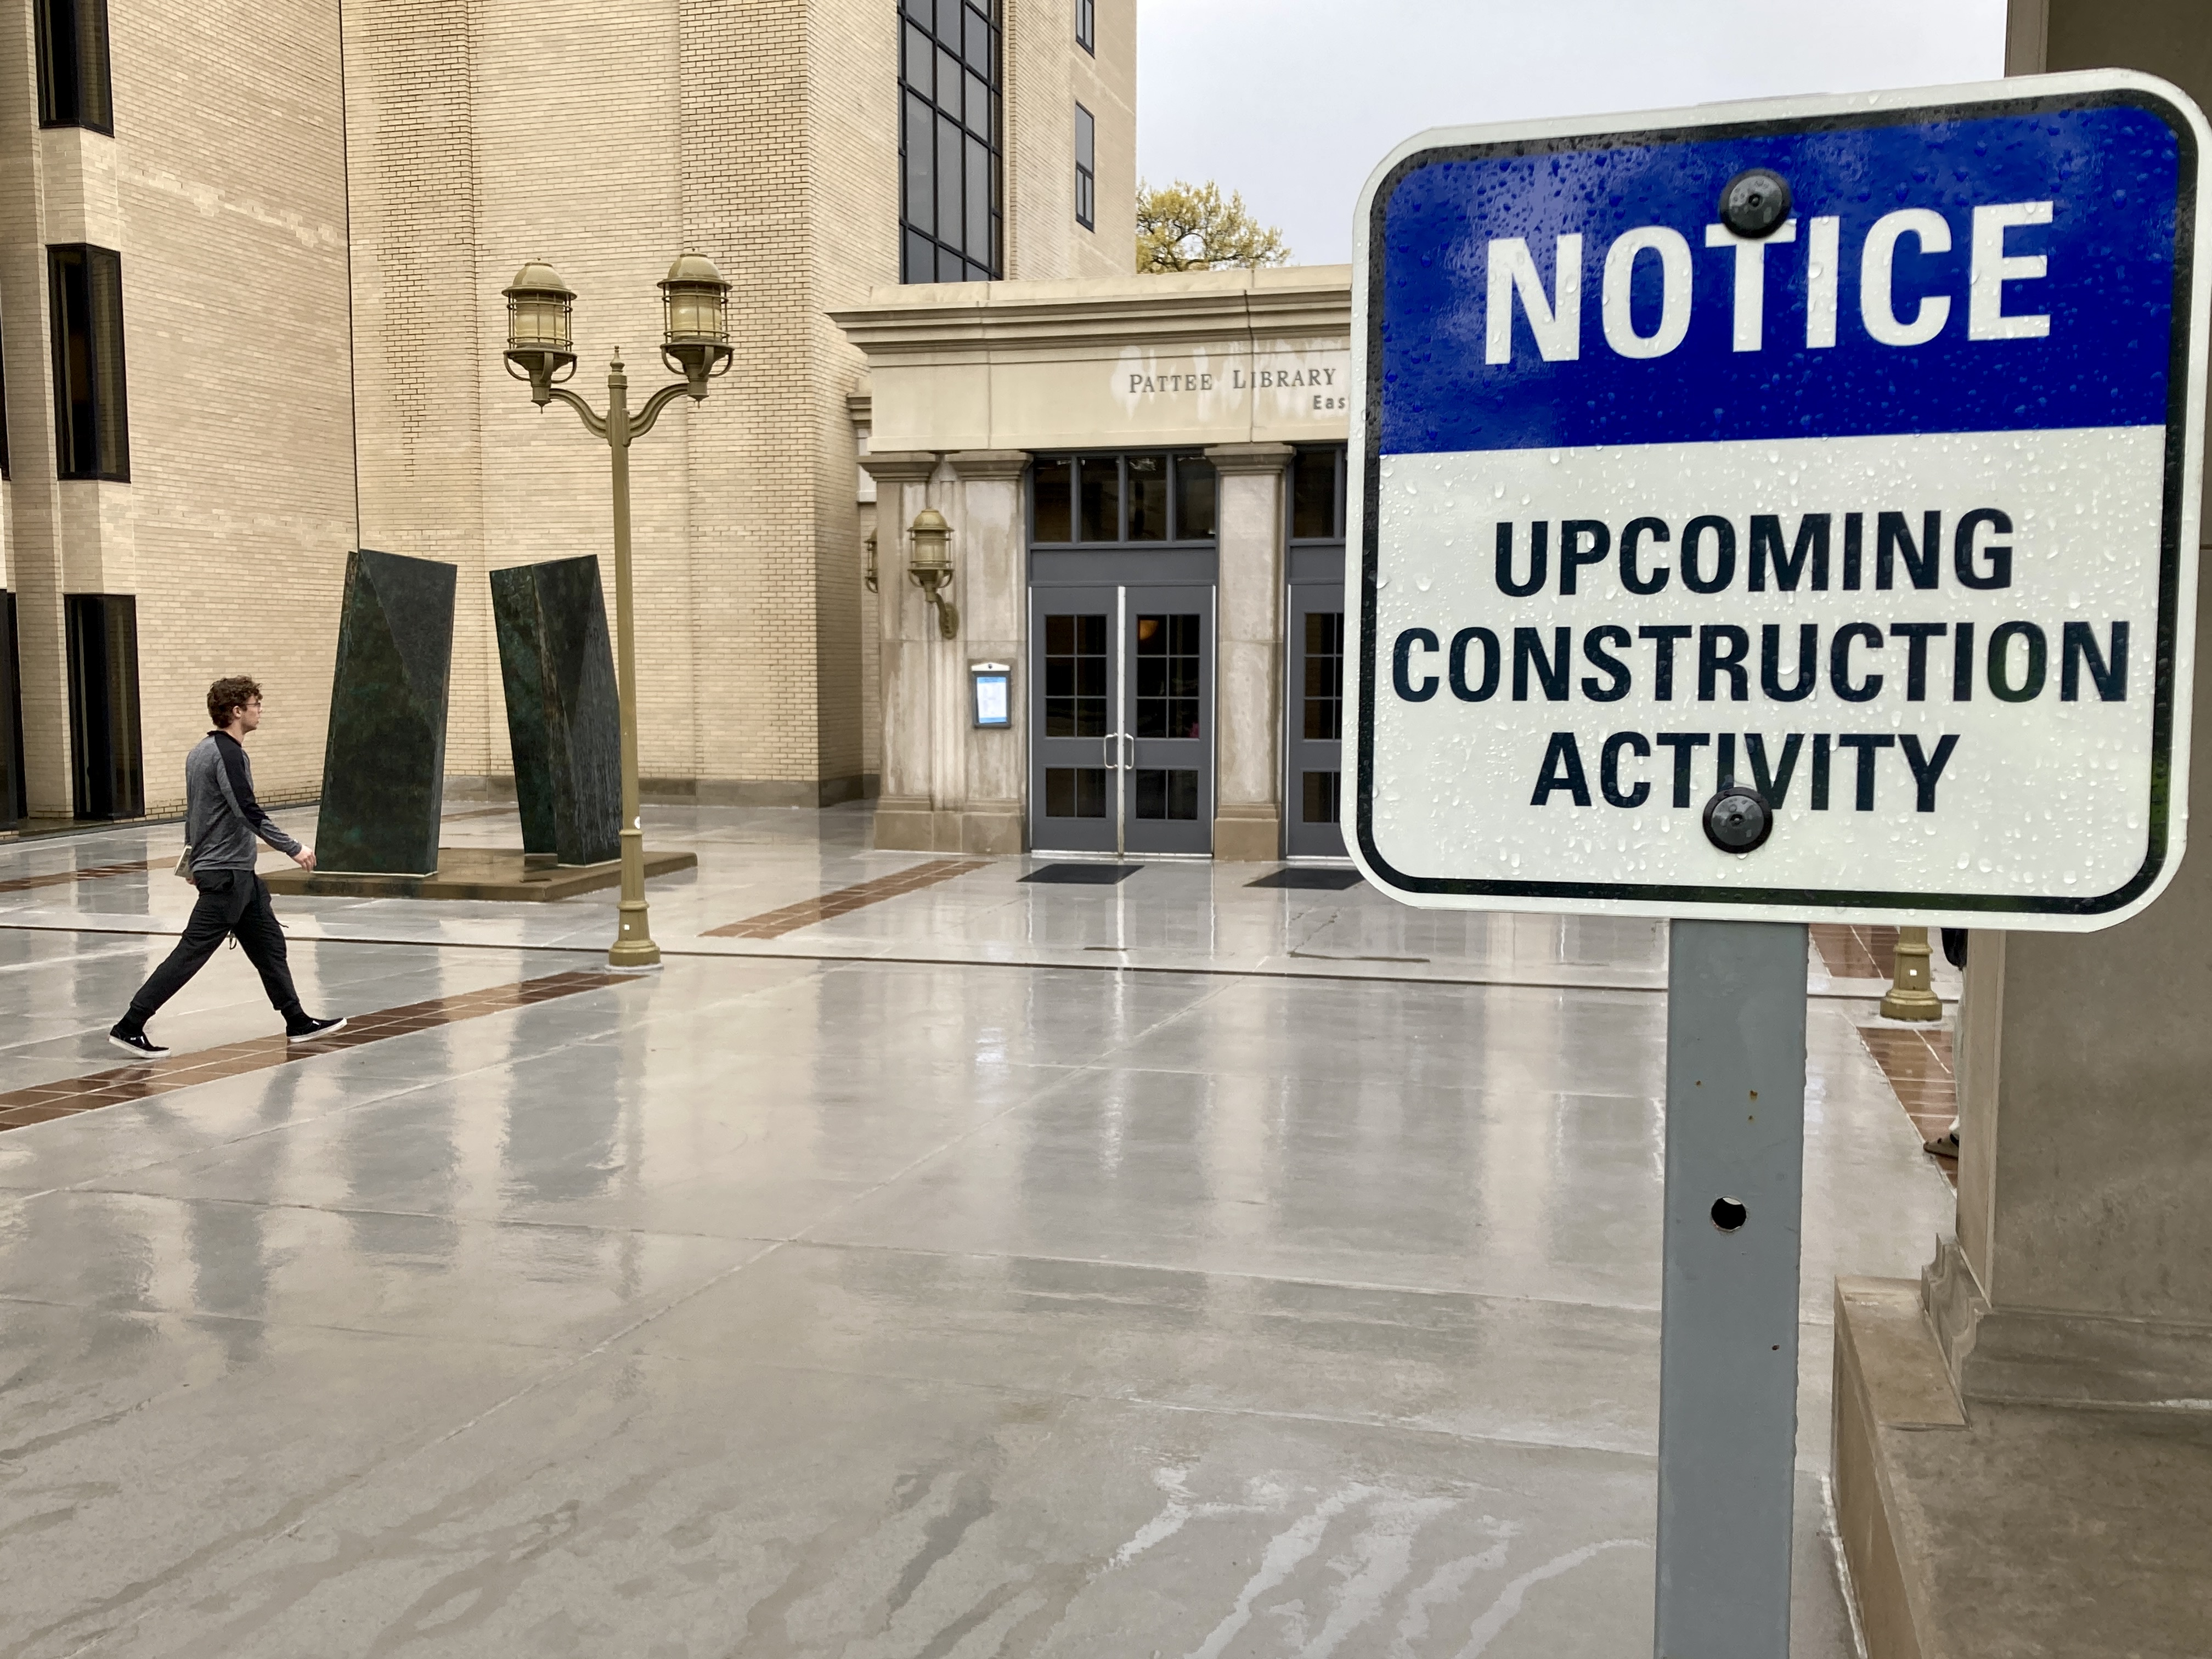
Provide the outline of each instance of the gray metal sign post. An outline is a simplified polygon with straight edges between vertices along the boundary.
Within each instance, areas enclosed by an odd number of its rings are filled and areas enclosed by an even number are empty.
[[[1342,830],[1358,867],[1385,894],[1424,908],[1639,915],[1671,921],[1655,1653],[1662,1659],[1787,1659],[1793,1543],[1808,923],[1899,921],[2082,932],[2113,926],[2156,900],[2182,855],[2185,817],[2212,230],[2195,197],[2212,131],[2184,94],[2152,76],[2100,71],[1967,86],[1453,129],[1409,139],[1371,174],[1357,213],[1350,524],[1358,558],[1346,650],[1352,763]]]
[[[1808,928],[1786,922],[1675,921],[1670,927],[1656,1652],[1662,1659],[1782,1659],[1788,1650],[1796,1408]]]

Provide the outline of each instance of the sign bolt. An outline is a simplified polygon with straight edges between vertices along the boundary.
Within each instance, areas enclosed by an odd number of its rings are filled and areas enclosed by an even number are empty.
[[[1731,854],[1748,854],[1765,843],[1774,825],[1771,808],[1756,790],[1733,783],[1711,798],[1701,814],[1705,834],[1714,847]]]
[[[1723,223],[1738,236],[1753,240],[1763,239],[1776,231],[1789,217],[1792,197],[1787,182],[1778,174],[1765,167],[1743,171],[1728,182],[1721,196],[1720,216]]]

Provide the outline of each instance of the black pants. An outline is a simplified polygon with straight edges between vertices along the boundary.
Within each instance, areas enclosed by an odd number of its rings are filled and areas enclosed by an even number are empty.
[[[198,877],[198,897],[179,944],[132,998],[127,1018],[133,1026],[143,1025],[203,967],[227,936],[234,936],[260,976],[273,1007],[292,1024],[303,1016],[289,967],[284,934],[274,915],[268,890],[258,876],[245,869],[202,872]]]

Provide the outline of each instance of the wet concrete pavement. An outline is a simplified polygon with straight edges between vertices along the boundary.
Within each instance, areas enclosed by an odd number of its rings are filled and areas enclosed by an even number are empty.
[[[1020,883],[1030,860],[1006,860],[763,940],[708,931],[926,861],[865,850],[863,814],[696,810],[651,826],[701,851],[702,870],[653,886],[665,971],[0,1133],[0,1654],[987,1656],[1620,1656],[1650,1650],[1664,929],[1638,922],[1408,914],[1370,893],[1249,889],[1254,866],[1161,864],[1107,889]],[[1851,1651],[1822,1528],[1832,1276],[1917,1273],[1950,1197],[1853,1028],[1875,988],[1815,974],[1810,1030],[1796,1653]],[[0,1091],[102,1071],[119,1059],[98,1037],[183,915],[185,890],[157,869],[0,893]],[[588,966],[612,924],[611,896],[549,907],[285,901],[303,993],[319,1012],[411,1005]],[[181,1052],[266,1034],[273,1024],[249,968],[226,951],[155,1028]],[[174,833],[161,827],[0,849],[0,877],[161,857]],[[513,840],[508,821],[455,818],[447,839]]]

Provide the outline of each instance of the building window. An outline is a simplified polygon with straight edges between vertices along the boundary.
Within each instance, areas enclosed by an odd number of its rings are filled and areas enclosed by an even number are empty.
[[[1003,275],[1001,194],[1001,76],[998,0],[902,0],[900,145],[902,191],[902,281],[914,283],[993,280]]]
[[[63,478],[127,481],[130,477],[119,255],[112,251],[78,243],[48,248],[58,431],[58,475]]]
[[[0,763],[8,769],[5,784],[0,786],[0,819],[16,823],[28,816],[21,688],[21,681],[17,630],[17,600],[13,591],[0,590]]]
[[[134,596],[74,594],[64,596],[75,817],[82,819],[118,819],[142,817],[144,810],[141,757],[137,638]]]
[[[1216,535],[1216,472],[1212,462],[1195,453],[1142,453],[1124,455],[1042,456],[1036,461],[1031,476],[1031,541],[1038,544],[1212,542]]]
[[[113,133],[106,0],[34,0],[35,26],[40,125],[45,127],[82,127],[109,134]]]
[[[1079,103],[1075,107],[1076,220],[1085,228],[1092,228],[1095,222],[1096,127],[1094,116]]]
[[[1346,449],[1340,446],[1299,448],[1293,461],[1290,496],[1290,538],[1295,541],[1340,541],[1346,537]]]
[[[1076,40],[1085,52],[1095,55],[1095,0],[1076,0]]]

